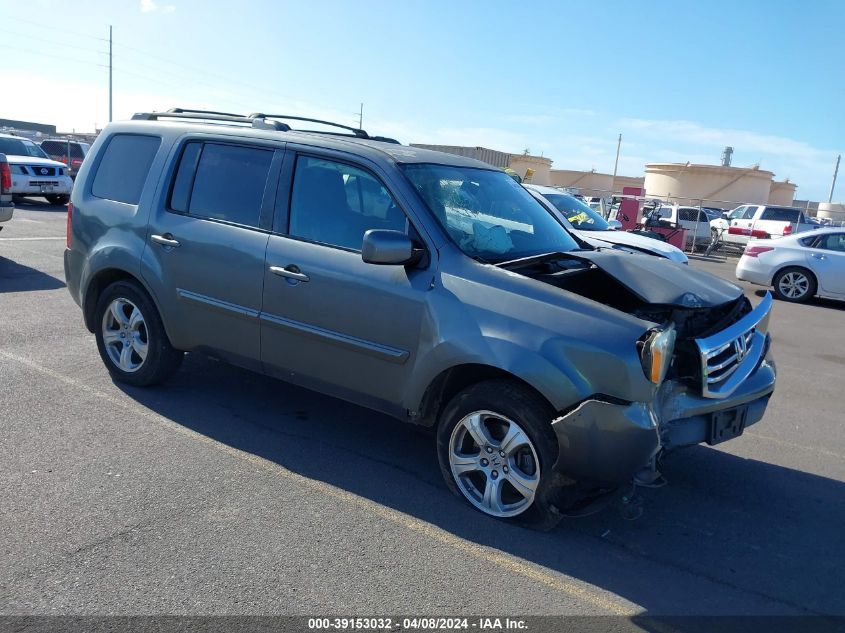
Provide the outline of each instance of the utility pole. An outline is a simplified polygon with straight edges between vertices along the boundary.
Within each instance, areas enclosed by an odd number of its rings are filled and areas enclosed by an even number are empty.
[[[113,84],[112,79],[112,73],[113,69],[112,60],[112,24],[109,27],[109,98],[108,96],[109,104],[109,122],[112,122],[113,116],[113,101],[112,96],[113,92],[112,88]]]
[[[359,129],[363,129],[363,123],[362,125],[363,117],[363,103],[360,104],[359,119]]]
[[[831,204],[834,193],[841,157],[841,153],[837,158],[834,172],[830,191],[829,196],[828,202]]]
[[[618,137],[617,149],[616,156],[613,173],[611,184],[611,195],[614,191],[615,187],[615,179],[617,175],[618,162],[620,153],[621,146],[622,134],[620,133]]]

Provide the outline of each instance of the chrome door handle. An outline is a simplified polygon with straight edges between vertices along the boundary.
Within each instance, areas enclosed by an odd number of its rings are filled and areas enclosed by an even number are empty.
[[[151,235],[151,240],[159,244],[166,246],[175,248],[180,246],[180,242],[174,239],[170,233],[167,233],[163,235]]]
[[[301,272],[297,266],[293,265],[290,265],[286,267],[270,266],[269,269],[273,274],[303,282],[307,282],[310,280],[309,276]]]

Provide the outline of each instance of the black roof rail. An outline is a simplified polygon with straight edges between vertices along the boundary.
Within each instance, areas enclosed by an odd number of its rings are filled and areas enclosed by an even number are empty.
[[[341,128],[350,132],[355,136],[359,138],[367,139],[372,138],[362,129],[341,124],[323,120],[297,116],[288,115],[257,113],[251,113],[249,117],[259,119],[275,119],[292,120],[316,123],[333,127]],[[310,132],[325,133],[319,131],[307,130]]]
[[[246,124],[258,129],[267,129],[279,131],[289,131],[290,127],[281,121],[266,121],[260,118],[229,113],[211,111],[173,108],[165,112],[137,113],[133,115],[132,120],[190,119]]]

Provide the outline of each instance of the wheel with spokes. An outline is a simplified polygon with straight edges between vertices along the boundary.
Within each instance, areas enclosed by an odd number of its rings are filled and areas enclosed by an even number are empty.
[[[773,285],[776,296],[781,299],[786,301],[799,303],[807,301],[815,295],[816,291],[816,280],[812,273],[803,268],[797,267],[789,267],[778,272],[773,281]]]
[[[96,309],[95,333],[99,352],[107,368],[115,380],[137,386],[148,386],[161,382],[177,369],[184,354],[172,348],[165,332],[157,309],[145,291],[132,281],[119,281],[107,287],[99,297]]]
[[[560,516],[546,501],[544,492],[551,478],[551,470],[556,454],[556,441],[551,425],[553,413],[545,402],[533,392],[514,382],[497,380],[476,384],[459,393],[445,408],[438,429],[438,454],[442,473],[450,489],[478,510],[492,517],[516,521],[531,527],[549,529],[558,523]]]

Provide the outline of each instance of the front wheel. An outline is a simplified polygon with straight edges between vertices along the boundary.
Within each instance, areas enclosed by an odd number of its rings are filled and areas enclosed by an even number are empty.
[[[553,479],[552,468],[557,454],[556,439],[551,427],[553,412],[539,396],[518,383],[504,380],[494,380],[473,385],[458,394],[444,409],[438,428],[437,443],[440,468],[448,487],[457,495],[488,516],[517,522],[536,529],[552,529],[562,518],[549,502],[547,492]]]
[[[816,292],[816,281],[813,275],[808,270],[798,267],[789,267],[778,272],[773,281],[773,285],[775,293],[778,298],[786,301],[799,303],[805,302],[814,296]]]
[[[95,334],[100,355],[109,372],[116,381],[136,386],[150,386],[163,381],[179,367],[184,354],[171,346],[156,308],[149,296],[137,283],[130,281],[119,281],[108,286],[99,297],[96,308]]]

